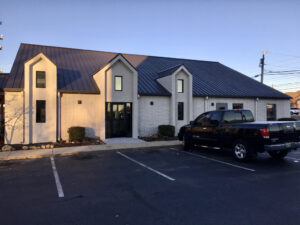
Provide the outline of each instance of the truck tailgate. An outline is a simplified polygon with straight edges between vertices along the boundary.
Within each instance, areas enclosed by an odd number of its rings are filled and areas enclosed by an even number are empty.
[[[269,124],[270,138],[271,143],[280,143],[295,142],[299,142],[300,140],[300,122],[280,122],[276,123],[273,123]]]

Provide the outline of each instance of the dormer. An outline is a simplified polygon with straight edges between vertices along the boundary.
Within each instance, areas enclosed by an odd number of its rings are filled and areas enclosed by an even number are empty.
[[[25,143],[33,143],[56,142],[57,138],[56,126],[57,120],[57,66],[43,53],[39,53],[24,63],[24,103],[25,125]]]
[[[179,64],[162,71],[158,72],[158,76],[157,81],[159,83],[167,90],[171,93],[171,110],[172,108],[171,116],[171,123],[176,127],[176,131],[182,125],[187,123],[193,119],[193,105],[192,101],[193,89],[193,76],[189,71],[183,64]]]

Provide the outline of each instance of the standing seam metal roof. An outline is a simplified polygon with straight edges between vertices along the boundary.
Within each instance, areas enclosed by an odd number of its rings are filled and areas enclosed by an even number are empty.
[[[193,96],[199,96],[230,97],[234,98],[241,97],[290,99],[288,96],[270,87],[260,83],[232,69],[217,62],[194,60],[163,57],[149,56],[129,54],[122,54],[128,61],[138,72],[138,91],[140,95],[170,96],[170,94],[163,86],[158,83],[156,79],[171,74],[175,71],[183,64],[193,76]],[[5,88],[10,89],[22,89],[24,86],[24,62],[42,52],[57,66],[57,80],[58,90],[64,92],[91,93],[100,93],[92,75],[97,71],[108,63],[120,53],[76,49],[28,44],[21,44],[16,57],[9,77],[5,84]]]

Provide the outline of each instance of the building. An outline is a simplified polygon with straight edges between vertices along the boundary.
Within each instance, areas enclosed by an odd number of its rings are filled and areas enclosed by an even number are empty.
[[[290,92],[284,93],[292,98],[290,100],[290,105],[291,107],[300,108],[300,90],[294,92]]]
[[[149,136],[157,133],[157,126],[163,124],[170,124],[175,126],[177,131],[183,125],[196,118],[200,114],[208,110],[240,108],[250,109],[257,120],[275,119],[289,116],[289,97],[240,73],[217,62],[204,61],[117,53],[35,45],[27,44],[21,44],[10,73],[2,78],[2,93],[4,102],[5,143],[12,144],[22,143],[26,144],[33,143],[54,142],[68,139],[67,129],[72,126],[85,126],[87,136],[104,139],[115,137],[130,137]]]

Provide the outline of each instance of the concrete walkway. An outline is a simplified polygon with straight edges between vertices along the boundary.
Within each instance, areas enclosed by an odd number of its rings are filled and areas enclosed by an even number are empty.
[[[105,143],[108,144],[116,144],[131,143],[141,143],[146,142],[142,140],[137,138],[111,138],[109,139],[105,139]]]
[[[54,155],[69,155],[86,152],[91,152],[111,150],[118,150],[129,149],[144,148],[157,147],[174,146],[181,145],[181,142],[177,140],[173,141],[158,141],[148,142],[130,143],[112,144],[96,145],[80,146],[68,147],[49,149],[27,150],[12,151],[4,152],[0,152],[0,160],[4,160],[23,159],[35,158],[48,157]]]

